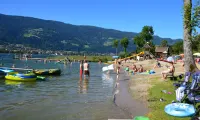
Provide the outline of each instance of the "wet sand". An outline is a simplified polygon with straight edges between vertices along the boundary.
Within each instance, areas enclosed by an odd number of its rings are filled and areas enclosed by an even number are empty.
[[[129,91],[129,87],[130,77],[123,71],[122,70],[119,76],[118,74],[118,78],[116,82],[115,92],[114,99],[115,104],[126,112],[130,115],[130,118],[128,119],[131,119],[136,116],[139,116],[144,115],[148,113],[148,107],[144,104],[146,103],[133,99],[133,98],[130,93]]]

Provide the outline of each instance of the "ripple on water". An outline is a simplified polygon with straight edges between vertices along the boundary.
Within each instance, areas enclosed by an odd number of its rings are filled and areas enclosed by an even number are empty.
[[[58,65],[59,64],[50,63],[44,64],[43,62],[37,63],[31,61],[27,61],[26,65],[27,64],[36,68],[43,68],[41,67],[53,68],[60,67],[63,71],[61,76],[53,77],[47,77],[47,81],[41,81],[29,83],[19,83],[9,82],[4,80],[0,80],[0,116],[2,119],[13,120],[17,117],[17,118],[25,120],[32,120],[39,119],[39,120],[44,118],[50,120],[64,120],[68,119],[73,120],[81,119],[85,120],[100,119],[108,118],[110,116],[118,116],[118,118],[126,118],[127,115],[114,106],[112,102],[113,90],[115,76],[111,75],[109,76],[105,74],[102,75],[101,68],[100,64],[91,63],[91,78],[82,78],[82,81],[79,77],[79,63],[73,63],[72,66],[67,65],[65,69],[62,64]],[[23,61],[11,61],[14,63],[18,63],[19,67],[24,65]]]

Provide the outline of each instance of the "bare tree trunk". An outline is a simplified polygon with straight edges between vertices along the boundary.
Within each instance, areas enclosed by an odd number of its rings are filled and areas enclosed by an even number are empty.
[[[190,0],[184,0],[184,56],[185,62],[184,60],[185,68],[185,72],[189,72],[187,71],[193,72],[197,70],[199,69],[197,68],[193,57],[192,48],[192,39],[191,41],[192,36],[192,32],[191,19],[192,5],[192,1]]]

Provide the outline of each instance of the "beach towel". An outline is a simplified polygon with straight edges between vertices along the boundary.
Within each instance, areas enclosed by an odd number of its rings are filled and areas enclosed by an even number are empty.
[[[184,96],[184,91],[186,87],[182,86],[180,87],[176,90],[176,100],[180,102]]]
[[[156,72],[152,70],[148,70],[148,71],[140,73],[138,74],[146,74],[144,75],[154,74]]]

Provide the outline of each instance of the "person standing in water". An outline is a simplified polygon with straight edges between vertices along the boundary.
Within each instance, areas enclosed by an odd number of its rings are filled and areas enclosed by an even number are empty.
[[[85,60],[84,65],[84,73],[85,77],[87,74],[89,78],[90,75],[89,68],[89,62],[88,64],[87,60]]]
[[[82,77],[83,71],[83,61],[81,59],[80,64],[80,77]]]
[[[13,63],[12,68],[15,68],[15,64],[14,65]]]

